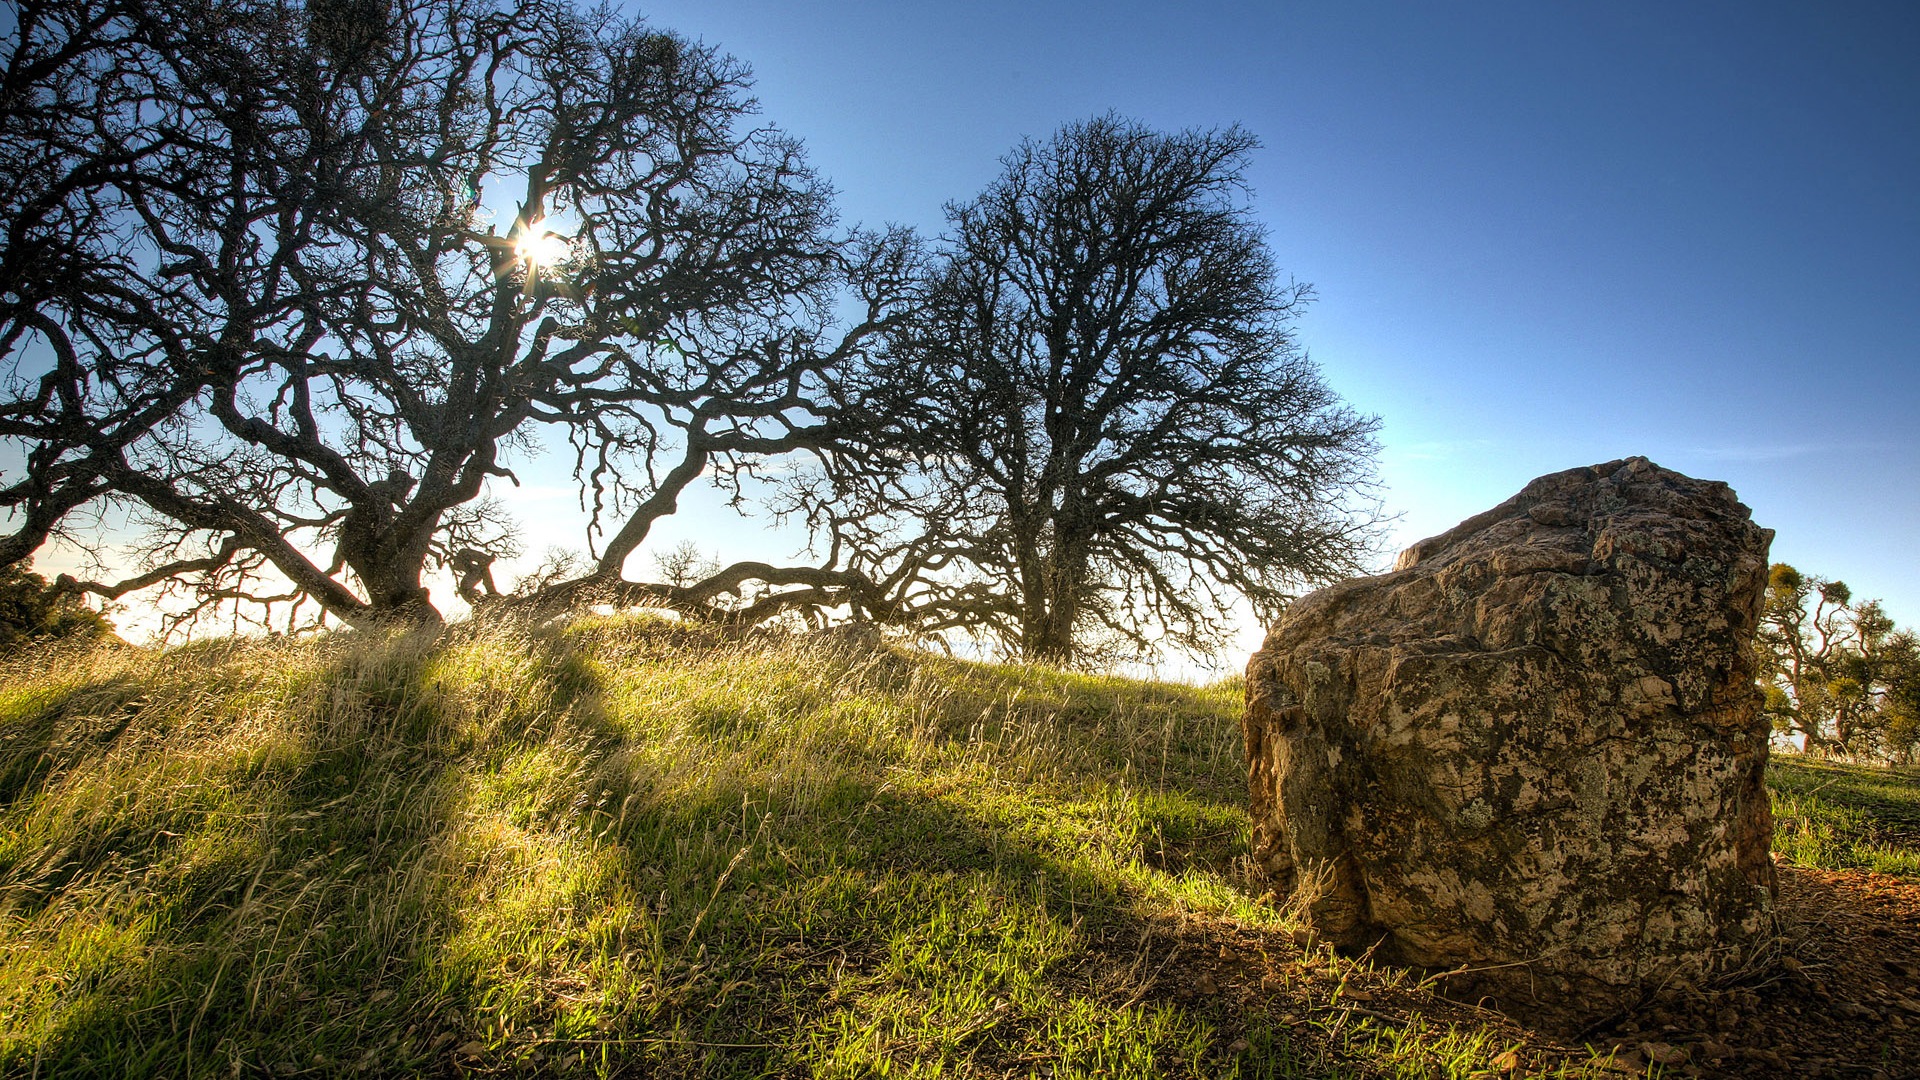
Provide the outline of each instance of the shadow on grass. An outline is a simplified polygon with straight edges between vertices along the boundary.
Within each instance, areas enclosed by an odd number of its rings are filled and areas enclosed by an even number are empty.
[[[1829,803],[1849,807],[1870,816],[1883,828],[1906,831],[1920,841],[1920,770],[1835,762],[1802,756],[1775,753],[1770,760],[1768,784],[1785,795],[1817,795]]]
[[[346,649],[273,701],[255,700],[258,711],[282,710],[277,722],[263,723],[246,707],[257,686],[285,673],[233,670],[235,648],[199,647],[152,657],[138,671],[69,689],[61,705],[15,731],[63,730],[58,767],[15,768],[6,863],[0,874],[10,950],[0,1031],[0,1071],[52,1075],[227,1075],[295,1060],[304,1067],[333,1047],[357,1053],[372,1027],[416,1028],[438,1011],[436,1000],[391,988],[420,941],[431,941],[447,916],[429,890],[403,878],[419,869],[418,852],[447,827],[445,761],[432,718],[407,712],[407,663],[382,663],[382,650]],[[273,658],[267,647],[237,650],[244,662]]]
[[[112,745],[137,715],[138,682],[123,675],[19,690],[0,696],[0,808],[8,807],[46,782],[47,778],[67,766]],[[87,718],[84,723],[62,723],[76,712]]]
[[[859,744],[801,739],[768,742],[764,755],[818,758],[728,772],[779,725],[716,709],[674,729],[627,710],[596,634],[552,629],[506,644],[460,632],[344,644],[259,706],[285,714],[249,743],[231,710],[168,718],[173,742],[128,719],[54,768],[17,764],[46,757],[61,704],[32,714],[4,758],[10,828],[22,824],[65,878],[2,871],[10,955],[0,1027],[0,1072],[15,1075],[179,1076],[517,1073],[668,1076],[867,1075],[886,1070],[1077,1075],[1304,1075],[1281,1025],[1180,983],[1175,948],[1195,948],[1176,879],[1226,880],[1244,847],[1236,761],[1218,784],[1219,739],[1203,746],[1180,721],[1216,707],[1190,691],[1059,674],[1036,679],[940,660],[919,674],[943,686],[943,740],[965,740],[965,717],[1020,710],[1087,746],[1074,774],[1053,788],[1022,788],[981,769],[924,772]],[[170,656],[163,676],[231,697],[249,691],[233,650]],[[1138,765],[1156,752],[1159,785],[1120,790],[1098,781],[1105,765]],[[90,701],[122,700],[153,688],[127,675],[87,688]],[[644,642],[624,655],[631,664],[675,665],[686,658]],[[874,692],[915,675],[897,656]],[[153,737],[148,753],[114,755],[127,739]],[[653,759],[674,739],[671,778]],[[119,791],[91,809],[75,800]]]
[[[1290,1076],[1309,1059],[1275,1014],[1254,1004],[1261,978],[1250,966],[1251,984],[1223,985],[1206,964],[1223,942],[1200,917],[1141,890],[1130,877],[1049,842],[1003,806],[948,794],[872,792],[868,802],[865,835],[847,846],[845,861],[873,878],[868,903],[855,903],[840,936],[872,945],[849,956],[855,991],[827,995],[841,1010],[812,1024],[815,1032],[833,1032],[838,1042],[817,1038],[809,1065],[825,1074],[868,1075],[917,1066],[932,1072],[997,1075],[1045,1069],[1055,1076]],[[1276,950],[1290,944],[1277,929],[1270,934]]]

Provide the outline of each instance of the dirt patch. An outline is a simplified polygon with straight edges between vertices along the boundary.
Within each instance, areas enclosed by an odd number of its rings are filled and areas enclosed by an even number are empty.
[[[1137,925],[1098,944],[1075,977],[1098,983],[1116,1000],[1171,1002],[1216,1014],[1231,1037],[1235,1023],[1284,1031],[1299,1055],[1370,1075],[1380,1066],[1353,1037],[1362,1025],[1490,1032],[1488,1075],[1537,1075],[1563,1069],[1569,1076],[1818,1077],[1901,1080],[1920,1073],[1920,884],[1865,871],[1827,871],[1781,867],[1778,940],[1762,962],[1710,993],[1664,994],[1585,1032],[1546,1032],[1441,993],[1445,980],[1359,957],[1338,956],[1306,936],[1201,915]]]
[[[1780,938],[1778,954],[1734,985],[1716,993],[1650,1004],[1591,1036],[1595,1040],[1631,1044],[1654,1040],[1684,1048],[1699,1075],[1739,1077],[1913,1077],[1920,1064],[1920,885],[1867,871],[1831,871],[1782,867],[1780,874]]]

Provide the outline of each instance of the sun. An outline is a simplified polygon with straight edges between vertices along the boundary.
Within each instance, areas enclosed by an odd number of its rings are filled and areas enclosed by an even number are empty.
[[[567,238],[551,231],[535,232],[528,230],[514,240],[514,249],[516,256],[537,266],[551,266],[566,262],[572,255],[572,247]]]

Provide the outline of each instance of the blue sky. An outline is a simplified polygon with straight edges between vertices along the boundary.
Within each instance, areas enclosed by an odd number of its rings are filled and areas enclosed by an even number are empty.
[[[1883,599],[1902,625],[1920,624],[1920,150],[1920,12],[1914,4],[1366,4],[770,3],[757,0],[668,0],[637,9],[655,23],[720,46],[753,65],[766,119],[804,138],[850,221],[906,223],[938,233],[943,202],[976,193],[1015,141],[1109,109],[1167,129],[1240,123],[1264,141],[1253,168],[1257,207],[1282,267],[1320,292],[1299,333],[1337,390],[1384,421],[1383,477],[1398,546],[1449,527],[1547,472],[1638,453],[1691,475],[1728,480],[1776,537],[1774,555]],[[662,539],[711,537],[702,501]],[[753,539],[728,522],[724,555]]]
[[[1774,556],[1882,599],[1900,624],[1920,627],[1920,62],[1920,4],[1636,3],[1071,4],[1054,0],[960,4],[663,0],[635,10],[657,24],[722,47],[753,66],[765,119],[803,137],[849,222],[908,224],[937,235],[945,202],[977,193],[1016,141],[1110,109],[1165,129],[1241,124],[1264,141],[1254,160],[1255,205],[1282,268],[1319,291],[1298,332],[1332,384],[1358,408],[1382,417],[1384,497],[1397,549],[1499,502],[1539,474],[1638,453],[1695,476],[1727,480],[1776,536]],[[709,492],[654,532],[653,552],[687,539],[722,559],[803,557],[804,536],[743,522]],[[524,487],[499,491],[523,517],[530,561],[549,545],[582,546],[577,496],[558,456],[523,468]],[[69,569],[72,553],[53,550],[43,568]]]

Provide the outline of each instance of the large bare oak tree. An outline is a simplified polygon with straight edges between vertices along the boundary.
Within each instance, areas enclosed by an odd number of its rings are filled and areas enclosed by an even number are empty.
[[[884,353],[840,383],[845,449],[797,500],[867,586],[855,601],[876,617],[935,631],[952,628],[992,635],[1018,655],[1058,662],[1087,657],[1089,649],[1211,648],[1239,597],[1268,617],[1303,584],[1353,572],[1368,549],[1376,517],[1369,498],[1376,421],[1344,406],[1297,343],[1290,328],[1308,290],[1281,279],[1250,207],[1245,179],[1254,140],[1239,128],[1166,134],[1108,115],[1024,143],[1004,159],[1004,173],[975,199],[948,207],[950,233],[925,272],[917,316],[892,328]]]
[[[130,578],[82,586],[109,597],[160,584],[186,587],[194,607],[245,600],[310,602],[347,623],[395,615],[434,619],[424,575],[447,566],[471,600],[493,591],[488,564],[512,546],[509,524],[486,496],[541,430],[572,445],[601,546],[585,578],[557,585],[699,602],[764,570],[778,577],[813,573],[746,566],[692,591],[627,581],[624,565],[689,484],[819,441],[818,380],[882,325],[904,282],[905,237],[834,234],[829,192],[790,137],[755,123],[746,70],[716,50],[611,14],[546,0],[23,0],[0,60],[0,352],[13,368],[0,409],[0,431],[24,456],[0,481],[0,562],[18,561],[54,535],[85,542],[74,513],[95,508],[146,529],[146,565]]]

